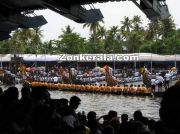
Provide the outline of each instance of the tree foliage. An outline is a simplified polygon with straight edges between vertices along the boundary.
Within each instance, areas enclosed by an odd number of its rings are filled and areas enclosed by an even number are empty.
[[[68,26],[61,30],[62,34],[59,35],[58,39],[42,42],[42,37],[43,37],[41,28],[29,29],[18,29],[12,33],[12,38],[8,40],[0,42],[0,54],[13,53],[33,53],[31,54],[40,53],[53,54],[68,53],[72,54],[85,53],[130,53],[147,52],[161,54],[180,54],[180,30],[176,28],[176,26],[172,17],[172,16],[165,20],[158,19],[157,21],[150,21],[147,26],[143,27],[142,24],[142,20],[140,16],[136,15],[131,20],[129,17],[125,17],[120,23],[120,25],[115,26],[111,26],[108,28],[104,26],[102,22],[90,23],[84,24],[83,27],[89,27],[90,37],[88,38],[82,38],[79,33],[74,32],[72,27]]]

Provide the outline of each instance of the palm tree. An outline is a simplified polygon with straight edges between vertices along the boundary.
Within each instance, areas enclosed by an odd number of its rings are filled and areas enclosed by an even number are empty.
[[[128,19],[130,18],[125,16],[124,19],[124,21],[121,21],[122,27],[121,26],[121,31],[125,38],[127,38],[128,34],[129,34],[132,27],[132,20]]]
[[[92,23],[85,23],[83,26],[83,28],[88,27],[92,36],[91,36],[93,40],[94,47],[94,51],[96,54],[97,50],[96,52],[97,48],[96,46],[97,42],[97,32],[100,27],[100,22],[104,23],[104,21],[102,20],[100,21],[99,21]]]
[[[67,25],[63,30],[62,28],[62,33],[65,34],[69,34],[73,33],[74,28],[73,30],[70,25]]]
[[[31,29],[20,29],[16,30],[12,35],[12,37],[9,41],[10,47],[11,50],[9,51],[14,54],[14,61],[12,71],[16,73],[17,71],[18,65],[19,67],[20,62],[17,57],[18,57],[17,54],[22,54],[26,51],[25,50],[29,44],[31,40],[32,34],[32,33]]]
[[[135,15],[132,20],[133,30],[134,30],[138,31],[142,29],[141,25],[142,23],[141,16]]]
[[[119,35],[119,27],[117,26],[114,26],[110,27],[110,28],[107,32],[107,34],[105,42],[105,48],[107,53],[114,53],[115,47],[115,45],[119,44],[118,43],[119,37],[118,39]]]
[[[158,38],[159,40],[163,32],[163,26],[162,21],[160,21],[159,19],[155,21],[150,21],[152,22],[148,23],[148,27],[146,33],[146,39],[148,40],[152,40],[156,41]]]
[[[144,38],[144,37],[140,31],[138,32],[134,30],[129,34],[129,39],[127,41],[127,45],[126,43],[129,52],[132,53],[138,53],[140,50],[141,45],[143,44]]]
[[[20,29],[16,32],[18,32],[19,39],[23,42],[22,43],[27,46],[30,45],[32,40],[34,36],[34,30],[29,28],[30,29]]]
[[[17,44],[19,46],[17,47],[16,45],[17,52],[20,53],[35,53],[35,51],[39,51],[38,50],[41,46],[42,43],[41,38],[43,37],[42,32],[42,31],[39,26],[39,28],[29,29],[19,29],[14,32],[12,38],[10,39],[13,45]],[[18,50],[21,48],[21,51]]]
[[[32,37],[32,35],[31,30],[27,29],[19,29],[15,31],[14,31],[12,35],[12,37],[9,41],[10,45],[11,53],[17,54],[18,53],[24,53],[25,50],[28,45],[29,45],[30,41],[30,37]]]
[[[83,28],[88,27],[90,31],[93,36],[93,40],[95,44],[97,38],[96,36],[97,32],[97,31],[100,27],[100,22],[104,23],[104,21],[102,20],[100,21],[99,21],[92,23],[85,23],[83,26]]]
[[[105,27],[104,26],[100,26],[97,30],[97,38],[102,40],[106,38],[106,32],[107,32]]]
[[[110,26],[109,35],[112,39],[117,39],[117,36],[119,32],[120,31],[118,26],[112,26],[111,28]]]
[[[42,38],[43,37],[41,28],[39,27],[35,28],[33,30],[33,35],[32,44],[36,50],[35,49],[36,53],[39,53],[41,49],[42,45],[41,37]]]
[[[162,20],[160,21],[162,21],[163,29],[163,37],[167,38],[167,37],[172,35],[172,33],[174,33],[176,29],[176,28],[173,18],[172,20],[172,16],[171,15],[168,19]]]

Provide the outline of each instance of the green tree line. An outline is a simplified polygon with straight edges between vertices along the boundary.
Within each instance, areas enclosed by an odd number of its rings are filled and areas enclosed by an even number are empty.
[[[18,54],[53,54],[67,53],[71,54],[86,53],[134,53],[143,52],[147,53],[168,54],[180,54],[180,29],[177,29],[172,16],[165,20],[150,21],[146,26],[142,27],[142,20],[140,16],[136,15],[131,19],[125,16],[123,20],[116,26],[112,26],[107,29],[103,21],[101,21],[94,23],[88,23],[83,25],[83,28],[88,27],[90,34],[89,38],[85,38],[81,37],[79,33],[74,32],[72,27],[69,26],[69,25],[62,29],[62,34],[59,35],[58,39],[44,42],[42,40],[43,36],[43,32],[41,28],[27,29],[19,29],[13,32],[12,36],[9,40],[1,41],[0,44],[0,53],[5,54],[9,53]]]

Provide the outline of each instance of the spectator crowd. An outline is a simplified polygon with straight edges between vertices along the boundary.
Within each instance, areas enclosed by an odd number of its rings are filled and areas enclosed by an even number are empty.
[[[102,115],[101,117],[97,117],[95,111],[90,111],[86,114],[85,112],[78,112],[76,111],[82,100],[77,96],[72,96],[69,100],[65,98],[52,99],[47,89],[48,88],[44,86],[34,87],[26,87],[24,86],[21,90],[21,98],[19,98],[19,90],[15,87],[9,87],[6,91],[0,90],[0,134],[180,134],[180,84],[179,83],[167,89],[165,93],[162,98],[159,111],[160,120],[157,121],[146,117],[143,114],[140,110],[134,111],[133,118],[129,118],[127,114],[122,114],[120,118],[117,111],[110,110],[106,115]]]

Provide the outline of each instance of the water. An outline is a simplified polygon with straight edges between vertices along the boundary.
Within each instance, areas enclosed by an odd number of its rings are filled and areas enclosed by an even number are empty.
[[[159,118],[159,109],[161,98],[153,97],[140,97],[130,96],[116,95],[104,94],[80,93],[76,92],[58,91],[50,91],[51,97],[55,99],[64,98],[70,99],[70,97],[74,95],[78,96],[82,100],[80,105],[77,111],[81,111],[79,112],[85,111],[86,115],[89,111],[94,111],[98,114],[96,115],[99,116],[107,114],[109,110],[114,110],[118,112],[118,116],[119,116],[124,113],[128,114],[131,119],[133,116],[134,111],[139,110],[141,110],[144,116],[149,117],[147,118],[158,120]],[[16,85],[16,86],[19,90],[19,92],[22,86],[23,85]],[[7,87],[3,87],[4,90],[8,88]],[[21,96],[20,94],[19,98]]]
[[[148,117],[151,119],[159,120],[159,109],[161,98],[151,97],[143,97],[125,96],[119,95],[101,94],[97,94],[83,93],[59,91],[50,91],[51,96],[56,99],[61,98],[65,98],[69,99],[71,96],[75,95],[82,99],[81,104],[77,110],[78,111],[85,111],[86,115],[89,111],[93,111],[97,112],[97,116],[99,116],[107,114],[109,110],[114,110],[118,112],[118,116],[119,116],[124,113],[128,114],[132,119],[133,115],[133,112],[137,110],[141,110],[144,116]]]

